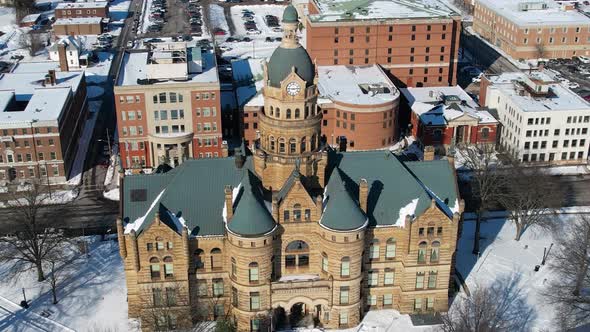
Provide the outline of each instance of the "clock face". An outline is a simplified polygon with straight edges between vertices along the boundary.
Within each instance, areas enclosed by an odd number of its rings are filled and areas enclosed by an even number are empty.
[[[289,95],[294,96],[300,93],[301,88],[299,84],[295,82],[291,82],[286,86],[286,90]]]

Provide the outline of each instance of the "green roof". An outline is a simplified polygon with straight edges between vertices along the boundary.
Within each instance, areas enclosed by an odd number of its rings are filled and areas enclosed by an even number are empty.
[[[284,11],[282,18],[283,23],[296,23],[299,21],[298,18],[298,14],[296,8],[292,5],[288,5]]]
[[[358,201],[353,200],[352,195],[353,188],[350,188],[350,181],[344,181],[342,171],[337,168],[332,173],[330,180],[326,188],[325,195],[325,208],[320,223],[328,228],[340,231],[347,231],[360,228],[365,224],[367,218],[359,207]]]
[[[293,66],[295,69],[295,73],[304,80],[305,80],[308,85],[313,84],[315,73],[314,65],[306,49],[299,45],[298,47],[292,48],[288,48],[280,46],[274,51],[267,65],[267,69],[270,85],[274,87],[280,87],[280,83],[291,73]]]
[[[264,234],[269,232],[274,228],[276,224],[272,216],[268,210],[264,202],[261,182],[250,170],[246,169],[240,184],[238,192],[234,201],[234,212],[233,217],[229,219],[228,224],[229,231],[245,236],[255,236]]]

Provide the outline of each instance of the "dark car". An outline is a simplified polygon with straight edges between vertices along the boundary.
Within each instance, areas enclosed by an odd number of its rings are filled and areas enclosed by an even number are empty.
[[[272,42],[273,40],[274,39],[270,37],[266,37],[265,40],[265,42]]]
[[[182,36],[182,40],[185,41],[192,41],[193,39],[193,38],[190,34],[186,34]]]

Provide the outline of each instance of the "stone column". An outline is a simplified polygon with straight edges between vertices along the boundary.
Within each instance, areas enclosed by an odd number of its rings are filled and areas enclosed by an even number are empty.
[[[177,143],[177,151],[178,163],[179,165],[183,163],[184,153],[183,148],[181,143]]]

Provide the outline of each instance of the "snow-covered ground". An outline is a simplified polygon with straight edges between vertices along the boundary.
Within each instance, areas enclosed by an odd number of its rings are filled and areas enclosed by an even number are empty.
[[[17,278],[0,277],[0,331],[38,331],[139,331],[137,324],[127,318],[126,288],[123,265],[118,252],[118,244],[114,241],[100,241],[100,237],[75,238],[76,242],[86,241],[89,245],[89,255],[71,252],[68,257],[72,259],[67,265],[58,267],[62,276],[58,286],[58,305],[51,304],[51,290],[48,282],[37,282],[35,270]],[[23,298],[22,289],[24,289],[31,308],[24,310],[18,304]],[[6,276],[8,266],[0,264],[0,276]]]
[[[78,149],[76,153],[76,157],[72,165],[72,168],[70,172],[70,177],[67,182],[70,185],[77,185],[81,184],[84,169],[84,165],[89,144],[93,133],[95,124],[98,117],[96,112],[91,112],[89,117],[86,121],[82,134],[78,141]]]
[[[109,4],[109,15],[112,21],[121,21],[125,19],[127,17],[129,9],[131,2],[131,0],[115,0]]]
[[[516,230],[512,222],[499,215],[493,219],[489,219],[481,224],[481,254],[478,260],[472,253],[475,222],[469,219],[463,223],[462,234],[459,240],[456,267],[465,280],[468,288],[483,287],[489,286],[496,282],[508,280],[516,280],[524,298],[526,308],[521,308],[524,310],[531,309],[533,313],[529,327],[523,331],[557,331],[552,324],[555,320],[554,314],[555,308],[546,301],[542,295],[552,277],[552,273],[548,265],[541,266],[539,272],[534,272],[534,267],[541,264],[545,247],[547,251],[555,241],[550,233],[541,229],[529,228],[518,242],[514,240]],[[563,223],[570,222],[579,215],[573,214],[559,214],[552,217],[553,222],[558,226]],[[547,257],[547,262],[551,263],[551,253]]]
[[[215,4],[211,4],[209,7],[209,20],[211,28],[212,29],[218,28],[222,29],[228,33],[229,33],[229,27],[226,19],[224,13],[224,8],[220,6]]]
[[[47,193],[41,194],[38,199],[41,204],[45,205],[60,204],[64,204],[72,201],[77,197],[79,193],[79,189],[73,189],[71,190],[64,190],[52,191],[51,194]],[[27,205],[27,201],[24,199],[17,200],[10,200],[7,202],[0,202],[0,208],[4,207],[9,206],[17,207],[21,205]]]

